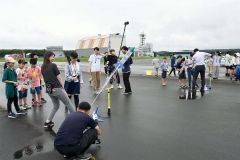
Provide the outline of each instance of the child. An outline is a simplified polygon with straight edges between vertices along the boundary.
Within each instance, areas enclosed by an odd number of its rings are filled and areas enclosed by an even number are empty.
[[[18,105],[17,87],[18,83],[17,82],[17,75],[14,68],[15,61],[12,57],[8,57],[7,60],[7,67],[8,68],[4,69],[2,80],[6,85],[5,91],[8,102],[7,103],[8,118],[16,118],[16,115],[24,115],[26,114],[22,109],[21,111]],[[13,102],[16,110],[16,114],[15,115],[15,113],[12,112],[11,106]]]
[[[162,85],[165,86],[167,85],[167,81],[166,78],[168,66],[167,59],[165,56],[163,59],[163,61],[160,66],[162,71]]]
[[[19,103],[20,109],[24,110],[32,108],[27,104],[27,96],[28,88],[27,73],[27,69],[25,67],[26,62],[23,60],[19,60],[18,62],[19,68],[16,69],[17,77],[17,81],[19,85],[18,84],[19,99]]]
[[[158,77],[158,73],[160,61],[158,58],[154,58],[152,61],[153,67],[154,65],[155,76]]]
[[[31,58],[30,61],[31,67],[29,69],[27,74],[30,81],[31,87],[30,92],[31,90],[32,98],[32,104],[34,107],[38,105],[40,106],[38,107],[42,106],[41,97],[41,86],[40,82],[41,76],[41,68],[37,66],[37,59],[35,58]],[[37,94],[37,99],[36,96],[36,92]]]
[[[186,77],[185,68],[184,61],[185,63],[185,58],[182,58],[182,56],[180,56],[179,55],[178,60],[176,67],[179,73],[179,82],[180,88],[183,88],[187,86],[186,83]]]

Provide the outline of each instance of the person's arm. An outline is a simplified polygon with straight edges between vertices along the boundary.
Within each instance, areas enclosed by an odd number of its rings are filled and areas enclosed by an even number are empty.
[[[17,82],[12,81],[8,80],[8,75],[7,71],[4,71],[3,73],[2,82],[7,83],[8,83],[12,84],[17,85]]]
[[[60,72],[58,69],[56,64],[53,64],[53,72],[56,77],[61,85],[62,87],[63,88],[64,88],[64,84],[61,77]]]
[[[79,69],[78,74],[80,79],[79,79],[81,84],[85,83],[84,82],[83,79],[83,75],[81,69],[81,63],[79,63]]]
[[[101,135],[102,131],[100,127],[97,125],[95,128],[97,132],[97,135]]]
[[[67,81],[71,81],[73,78],[70,74],[69,66],[68,63],[65,67],[65,78]]]
[[[63,88],[64,88],[64,84],[62,80],[60,73],[58,76],[57,74],[57,78],[60,83],[62,87]]]

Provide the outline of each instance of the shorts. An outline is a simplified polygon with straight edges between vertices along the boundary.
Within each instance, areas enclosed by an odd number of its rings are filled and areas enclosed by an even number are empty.
[[[19,91],[19,99],[22,99],[27,97],[27,94],[28,90],[21,90],[23,91]]]
[[[225,65],[226,69],[230,69],[230,66],[226,66]]]
[[[184,69],[179,75],[179,79],[186,79],[186,74]]]
[[[167,72],[168,71],[162,71],[162,78],[166,78]]]
[[[30,90],[31,94],[37,94],[35,93],[40,94],[41,92],[41,86],[37,86],[39,87],[31,88]]]
[[[235,65],[231,65],[229,68],[230,70],[234,70],[235,69]]]

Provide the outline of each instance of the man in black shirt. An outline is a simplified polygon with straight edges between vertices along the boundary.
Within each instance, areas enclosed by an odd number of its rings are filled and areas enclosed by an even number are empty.
[[[107,57],[107,59],[106,57],[107,62],[108,73],[110,76],[115,69],[115,66],[114,65],[118,62],[118,58],[115,54],[115,50],[113,48],[112,50],[111,48],[110,53]],[[122,86],[120,84],[120,79],[118,71],[115,72],[117,73],[115,73],[118,86],[117,87],[118,89],[122,89]],[[114,88],[113,84],[114,78],[113,76],[110,80],[110,83],[111,87],[109,88],[113,89]]]
[[[90,146],[92,144],[97,140],[97,136],[100,135],[101,131],[100,127],[97,124],[93,119],[89,116],[91,107],[89,103],[87,102],[81,102],[78,107],[76,112],[72,113],[65,119],[57,133],[54,143],[55,147],[59,152],[60,153],[68,157],[71,157],[76,156],[81,159],[88,159],[93,155],[89,154],[84,154],[84,153]]]

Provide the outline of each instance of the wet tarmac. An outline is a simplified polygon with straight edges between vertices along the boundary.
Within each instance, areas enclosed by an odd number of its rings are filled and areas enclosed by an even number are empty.
[[[196,100],[180,100],[177,85],[177,81],[173,80],[169,81],[168,86],[162,87],[159,79],[143,77],[132,77],[131,80],[133,94],[126,96],[122,95],[120,90],[116,89],[112,89],[111,96],[112,107],[111,110],[111,117],[106,119],[100,125],[103,130],[103,134],[100,138],[102,142],[100,145],[93,145],[89,151],[95,155],[97,160],[123,160],[127,159],[140,160],[154,159],[173,160],[224,160],[229,159],[234,160],[238,160],[240,156],[240,116],[239,85],[228,83],[214,83],[212,92],[200,99]],[[28,111],[28,115],[14,120],[7,119],[5,113],[0,113],[0,146],[0,160],[16,159],[31,160],[42,160],[46,159],[57,160],[63,160],[65,159],[54,150],[53,145],[54,133],[43,130],[43,124],[51,110],[52,104],[47,94],[44,95],[48,102],[42,108],[34,108]],[[81,101],[85,101],[92,102],[94,96],[88,84],[88,75],[84,74],[85,83],[81,92]],[[107,117],[107,93],[103,92],[94,106],[99,105],[99,114],[104,117]],[[55,125],[53,129],[56,132],[65,116],[63,104],[54,119]],[[0,85],[0,100],[1,104],[6,105],[6,100],[4,94],[4,87],[2,83]]]

